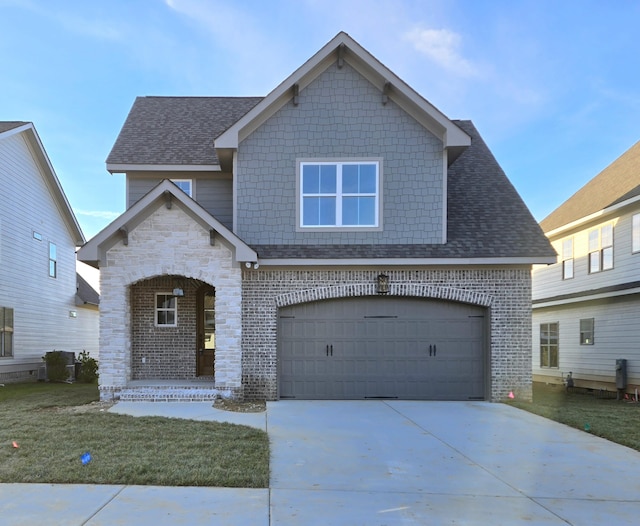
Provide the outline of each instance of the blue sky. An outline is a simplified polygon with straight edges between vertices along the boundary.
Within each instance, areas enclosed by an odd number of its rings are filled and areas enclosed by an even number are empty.
[[[264,96],[341,30],[349,34],[448,117],[472,120],[537,220],[541,220],[580,187],[640,139],[640,61],[637,40],[640,24],[640,1],[543,0],[295,0],[289,1],[141,0],[0,0],[0,120],[33,121],[87,238],[94,235],[125,209],[124,175],[109,175],[104,163],[136,95]]]

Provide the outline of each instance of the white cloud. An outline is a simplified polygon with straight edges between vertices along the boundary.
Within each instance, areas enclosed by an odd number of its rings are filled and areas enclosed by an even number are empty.
[[[404,34],[405,39],[411,42],[417,51],[423,54],[442,67],[449,71],[465,77],[473,77],[479,74],[478,69],[468,60],[461,55],[460,50],[462,43],[462,39],[459,34],[447,29],[428,29],[416,28]]]
[[[76,209],[75,212],[76,215],[91,217],[108,220],[110,221],[114,220],[121,215],[121,212],[104,211],[88,210],[80,210]]]

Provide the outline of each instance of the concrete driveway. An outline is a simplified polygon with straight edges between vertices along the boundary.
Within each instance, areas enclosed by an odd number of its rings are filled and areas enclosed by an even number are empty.
[[[505,405],[480,402],[339,401],[281,401],[268,404],[267,413],[242,415],[213,409],[209,403],[119,403],[111,409],[115,412],[139,415],[148,414],[204,420],[228,420],[267,429],[272,447],[270,489],[189,488],[101,485],[0,484],[0,524],[13,526],[34,524],[91,526],[108,525],[306,525],[441,525],[445,524],[490,525],[538,524],[553,525],[639,524],[640,516],[640,453]]]
[[[268,405],[268,430],[272,442],[271,525],[332,525],[461,524],[487,525],[542,524],[554,525],[637,524],[640,519],[640,453],[505,405],[477,402],[348,401],[329,402],[282,401]]]

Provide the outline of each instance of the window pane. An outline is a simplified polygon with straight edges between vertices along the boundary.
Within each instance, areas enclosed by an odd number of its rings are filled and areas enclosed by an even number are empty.
[[[157,311],[157,324],[160,325],[166,325],[167,323],[166,318],[167,320],[167,311]]]
[[[543,367],[548,367],[549,365],[548,354],[546,346],[542,348],[541,347],[540,358],[540,366]]]
[[[375,197],[360,197],[359,200],[359,225],[375,225]]]
[[[55,278],[57,275],[57,268],[56,261],[52,260],[50,260],[49,263],[49,276]]]
[[[574,260],[572,259],[568,259],[563,262],[563,279],[570,279],[574,277],[573,269],[574,267]]]
[[[170,311],[165,311],[166,319],[166,324],[169,325],[175,325],[175,311],[169,310]]]
[[[319,225],[336,226],[336,202],[335,198],[319,198]]]
[[[563,241],[562,255],[563,259],[568,259],[573,258],[573,239],[567,239]]]
[[[375,198],[371,197],[344,197],[343,202],[342,217],[343,225],[373,226],[375,223]]]
[[[303,177],[303,194],[315,193],[319,193],[320,189],[320,165],[303,165],[302,169],[303,171],[302,175]]]
[[[589,272],[592,273],[599,272],[600,270],[600,253],[598,250],[597,252],[593,252],[589,254]]]
[[[600,246],[600,229],[596,229],[589,232],[589,251],[592,251],[599,250]]]
[[[602,227],[601,234],[601,247],[608,247],[613,245],[613,230],[611,225],[607,225]]]
[[[377,181],[376,172],[376,165],[372,164],[366,164],[364,165],[360,165],[360,188],[359,186],[360,193],[376,193],[376,179]]]
[[[602,266],[603,270],[613,269],[613,247],[609,247],[602,250]]]
[[[57,252],[56,245],[52,243],[50,243],[49,246],[49,257],[50,259],[55,260],[57,259],[56,254]]]
[[[337,183],[337,165],[320,165],[320,193],[336,193]]]
[[[559,366],[558,355],[558,346],[556,345],[551,345],[549,348],[549,367],[557,367]]]
[[[587,345],[591,345],[595,342],[593,340],[594,324],[594,318],[588,319],[580,319],[580,344]]]
[[[347,164],[342,167],[342,189],[343,193],[347,193],[351,194],[359,192],[359,174],[358,165],[351,164]]]
[[[319,225],[319,205],[320,198],[313,197],[305,197],[303,200],[303,225],[308,226]]]

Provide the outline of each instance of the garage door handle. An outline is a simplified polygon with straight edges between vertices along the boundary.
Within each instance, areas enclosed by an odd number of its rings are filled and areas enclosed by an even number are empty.
[[[331,343],[330,348],[330,356],[333,356],[333,346]]]
[[[429,345],[429,356],[432,356],[433,350],[433,346],[431,345]]]
[[[326,356],[329,356],[329,345],[327,345],[326,348]]]
[[[436,350],[437,352],[436,346],[434,343],[433,348],[433,355],[435,358],[436,354]]]

